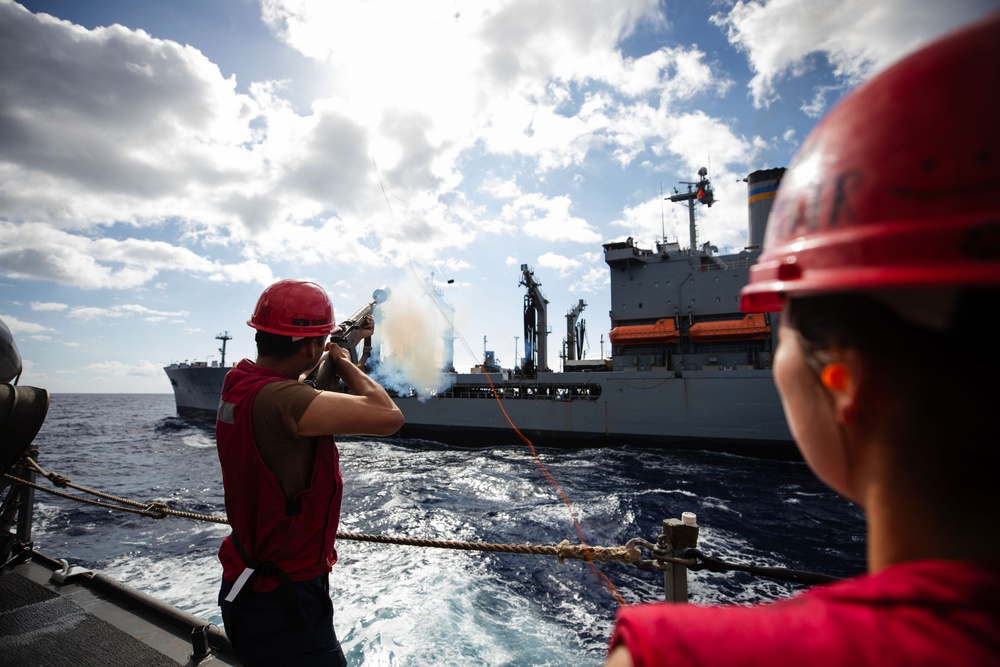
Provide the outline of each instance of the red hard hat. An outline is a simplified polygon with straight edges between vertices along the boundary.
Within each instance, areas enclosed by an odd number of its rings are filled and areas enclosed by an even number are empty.
[[[258,330],[280,335],[299,337],[316,337],[330,334],[334,326],[334,315],[332,305],[324,289],[315,283],[296,280],[281,280],[267,287],[260,296],[248,325]]]
[[[741,309],[750,312],[780,310],[784,297],[830,292],[903,288],[1000,286],[1000,11],[979,22],[947,36],[910,55],[849,94],[818,124],[796,155],[783,177],[769,220],[761,258],[750,270],[750,283],[742,290]]]

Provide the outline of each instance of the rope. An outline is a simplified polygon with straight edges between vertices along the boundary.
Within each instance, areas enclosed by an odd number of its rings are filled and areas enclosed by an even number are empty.
[[[595,562],[618,562],[666,572],[672,566],[681,565],[692,571],[728,572],[739,571],[776,580],[805,584],[821,584],[840,580],[834,576],[785,568],[731,563],[692,548],[680,551],[682,557],[672,556],[670,549],[640,538],[629,540],[624,547],[594,547],[584,544],[571,544],[567,539],[554,546],[544,546],[441,540],[382,535],[353,533],[338,531],[336,539],[398,545],[511,554],[553,556],[561,563],[568,559],[586,561],[593,567]],[[174,510],[161,501],[142,503],[74,484],[68,477],[43,470],[31,457],[24,457],[29,466],[57,486],[76,490],[119,503],[118,505],[89,499],[45,487],[9,474],[3,476],[10,481],[70,500],[108,509],[123,511],[158,519],[174,516],[187,519],[224,524],[228,524],[227,517]],[[650,550],[654,559],[641,560],[640,547]]]
[[[634,546],[618,547],[595,547],[571,544],[567,539],[555,546],[545,546],[456,541],[354,533],[338,531],[336,539],[399,545],[511,554],[554,556],[562,563],[567,559],[572,559],[591,562],[620,562],[628,564],[639,563],[641,553]],[[228,524],[227,517],[199,514],[171,509],[165,503],[158,501],[142,503],[98,491],[74,484],[68,477],[45,471],[28,457],[29,466],[58,486],[67,487],[120,503],[119,505],[94,500],[63,492],[8,474],[3,475],[10,481],[66,499],[108,509],[119,510],[158,519],[174,516],[189,519],[224,524]]]
[[[89,499],[45,487],[33,482],[16,477],[5,473],[4,477],[10,481],[66,499],[102,508],[123,511],[156,519],[162,519],[168,516],[176,516],[182,518],[228,524],[227,518],[211,515],[206,515],[174,510],[161,501],[153,501],[146,503],[141,503],[90,489],[70,483],[64,485],[78,490],[121,503],[117,505]]]
[[[363,541],[379,543],[475,551],[532,555],[556,556],[561,564],[566,558],[586,561],[617,562],[632,564],[639,562],[640,554],[638,550],[625,547],[595,547],[570,544],[567,539],[555,546],[540,546],[471,542],[451,541],[338,532],[338,539]]]

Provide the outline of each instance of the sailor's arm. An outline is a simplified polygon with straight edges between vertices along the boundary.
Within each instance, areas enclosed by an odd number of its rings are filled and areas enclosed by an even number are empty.
[[[333,343],[328,343],[326,356],[321,364],[317,385],[322,387],[326,384],[320,384],[326,371],[334,371],[353,393],[321,391],[311,403],[298,423],[298,435],[302,437],[325,435],[390,435],[398,430],[405,421],[402,414],[382,387],[365,373],[351,362],[348,351]]]

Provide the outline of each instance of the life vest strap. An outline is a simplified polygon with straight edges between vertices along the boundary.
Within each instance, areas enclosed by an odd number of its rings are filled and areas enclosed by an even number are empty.
[[[304,626],[305,622],[296,602],[290,579],[277,565],[253,560],[248,557],[242,545],[234,533],[230,533],[230,539],[245,567],[237,579],[225,600],[233,603],[242,589],[257,575],[273,576],[279,579],[279,589],[283,591],[287,612],[292,619],[300,626]]]

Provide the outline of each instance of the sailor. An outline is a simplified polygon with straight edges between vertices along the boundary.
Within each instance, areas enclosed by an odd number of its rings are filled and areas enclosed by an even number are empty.
[[[224,569],[219,599],[225,628],[240,660],[246,665],[346,665],[346,661],[334,629],[328,575],[337,559],[335,544],[343,490],[335,435],[390,435],[404,423],[402,415],[383,388],[352,363],[348,351],[327,339],[334,328],[334,311],[326,292],[316,283],[284,279],[264,289],[247,324],[256,330],[257,362],[243,359],[226,374],[218,412],[216,438],[223,476],[226,509],[233,533],[223,541],[218,554]],[[318,388],[300,381],[319,366],[337,373],[351,393],[328,391],[321,381]],[[375,327],[369,317],[360,335],[370,336]],[[334,373],[319,373],[332,385]]]
[[[774,375],[790,428],[805,461],[824,483],[865,510],[867,525],[868,572],[861,576],[811,589],[790,599],[753,607],[646,604],[619,609],[607,667],[663,665],[1000,665],[1000,471],[1000,362],[993,323],[1000,312],[1000,11],[910,55],[849,94],[815,127],[784,175],[771,215],[762,255],[741,295],[744,312],[781,311]]]

